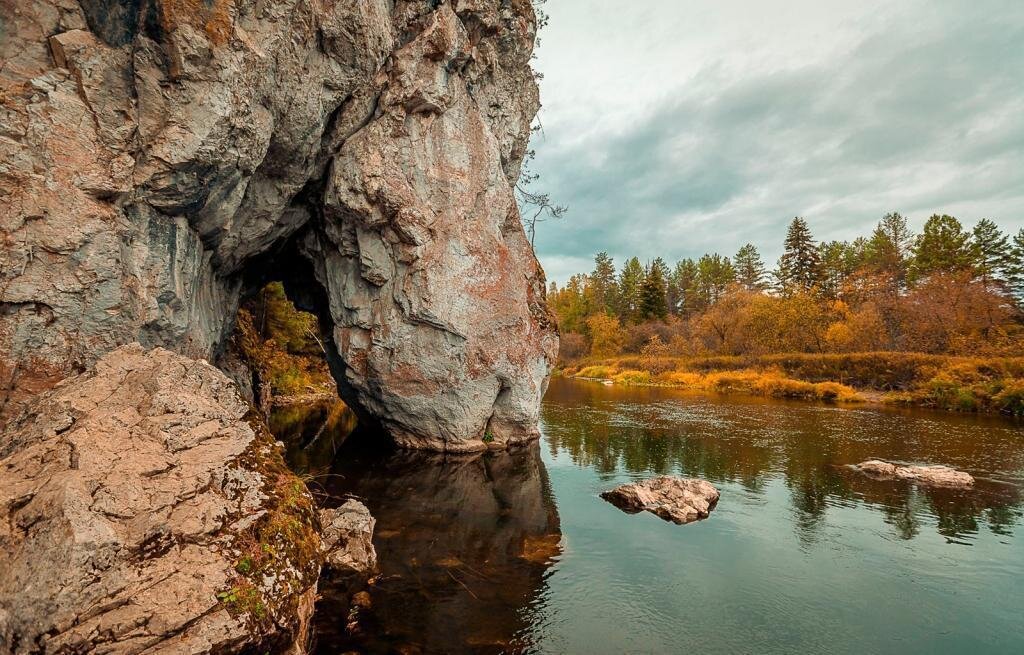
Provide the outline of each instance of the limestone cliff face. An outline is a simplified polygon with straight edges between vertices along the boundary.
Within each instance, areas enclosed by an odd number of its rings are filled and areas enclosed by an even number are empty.
[[[535,436],[538,405],[558,345],[545,303],[543,275],[523,234],[512,192],[538,99],[529,64],[536,22],[528,0],[0,0],[0,316],[0,417],[13,417],[28,397],[87,367],[111,349],[134,340],[194,357],[215,358],[225,341],[240,298],[262,280],[283,277],[309,294],[333,325],[336,376],[345,399],[407,446],[467,451]]]

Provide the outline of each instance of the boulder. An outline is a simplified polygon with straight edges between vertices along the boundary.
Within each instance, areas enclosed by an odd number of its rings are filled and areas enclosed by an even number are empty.
[[[326,555],[325,565],[337,573],[350,574],[367,577],[376,569],[377,561],[376,552],[372,542],[375,521],[366,506],[355,500],[349,500],[337,508],[320,510],[320,519],[323,529],[323,542]]]
[[[926,485],[952,487],[972,487],[975,479],[970,474],[942,465],[907,465],[895,464],[879,460],[869,460],[853,466],[857,470],[875,479],[890,479],[907,480]]]
[[[717,504],[720,494],[716,488],[705,480],[670,476],[660,476],[655,478],[621,485],[611,490],[602,493],[601,497],[625,511],[632,513],[648,511],[663,519],[679,524],[683,524],[707,517]]]
[[[285,468],[279,447],[239,395],[233,384],[213,366],[159,348],[147,351],[135,343],[103,355],[91,371],[69,379],[40,397],[0,437],[0,653],[202,653],[301,649],[313,607],[322,554],[312,500],[303,483]]]

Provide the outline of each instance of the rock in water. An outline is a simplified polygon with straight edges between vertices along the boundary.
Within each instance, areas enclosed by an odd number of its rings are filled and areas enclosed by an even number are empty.
[[[853,466],[854,468],[871,477],[878,479],[892,479],[909,480],[926,485],[956,487],[969,487],[974,485],[974,479],[970,474],[942,465],[923,466],[919,465],[900,465],[878,460],[870,460]]]
[[[337,508],[321,510],[320,518],[323,529],[324,548],[327,555],[325,564],[336,572],[343,574],[354,574],[361,577],[367,577],[375,570],[377,562],[376,552],[372,542],[375,520],[363,504],[355,500],[349,500]]]
[[[655,478],[633,483],[625,484],[603,493],[601,497],[625,511],[633,513],[647,510],[663,519],[682,524],[705,518],[716,505],[719,499],[720,493],[713,485],[701,479],[660,476]]]
[[[211,365],[159,349],[147,351],[137,345],[118,348],[100,359],[93,371],[67,380],[42,396],[0,438],[0,653],[23,653],[260,652],[277,652],[303,644],[323,555],[311,498],[303,483],[285,469],[280,450],[226,377]]]
[[[0,221],[0,417],[12,418],[31,396],[84,369],[118,345],[136,342],[210,360],[221,351],[241,297],[258,281],[282,275],[288,289],[305,292],[304,304],[332,322],[332,368],[344,400],[365,419],[380,423],[401,445],[451,451],[480,450],[535,438],[540,401],[557,351],[557,330],[545,304],[545,279],[524,234],[513,193],[539,99],[530,64],[537,24],[530,0],[367,0],[336,2],[301,0],[150,0],[144,3],[97,0],[5,0],[0,51]]]

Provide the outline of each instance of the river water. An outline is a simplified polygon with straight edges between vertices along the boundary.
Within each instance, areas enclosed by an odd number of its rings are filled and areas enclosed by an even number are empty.
[[[274,429],[288,441],[292,461],[311,475],[328,505],[353,496],[364,501],[377,519],[376,543],[382,575],[370,586],[370,606],[349,617],[327,584],[316,618],[318,653],[362,652],[717,653],[1024,653],[1024,426],[1001,418],[804,404],[735,396],[697,395],[670,389],[623,387],[555,378],[544,401],[541,443],[513,452],[462,458],[386,451],[354,437],[336,448],[352,423],[342,417],[323,430],[324,419],[279,418]],[[599,499],[599,493],[620,483],[665,473],[706,478],[721,490],[721,501],[708,519],[679,527],[646,513],[630,515]],[[976,475],[975,489],[959,491],[871,480],[845,466],[871,458],[950,465]]]

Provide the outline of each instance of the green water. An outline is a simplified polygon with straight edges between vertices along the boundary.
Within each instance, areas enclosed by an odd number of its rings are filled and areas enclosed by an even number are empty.
[[[364,500],[378,519],[376,540],[382,575],[370,589],[372,604],[347,628],[328,597],[317,616],[318,652],[409,652],[676,653],[1020,653],[1024,652],[1024,427],[1000,418],[843,408],[735,397],[702,396],[664,389],[627,388],[556,379],[544,400],[541,444],[516,452],[461,458],[382,452],[346,442],[332,464],[318,464],[329,503],[351,494]],[[721,489],[721,500],[709,519],[680,527],[648,514],[628,515],[597,497],[616,484],[662,473],[704,477]],[[872,457],[955,466],[979,478],[974,490],[958,491],[870,480],[845,467]]]

